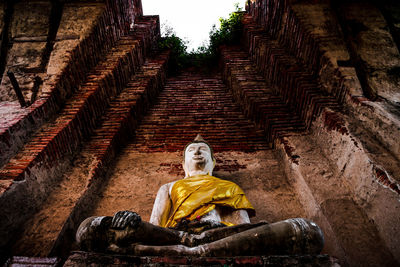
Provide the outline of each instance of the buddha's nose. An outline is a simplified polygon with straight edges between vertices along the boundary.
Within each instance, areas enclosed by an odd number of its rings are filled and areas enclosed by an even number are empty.
[[[200,148],[198,148],[196,149],[194,154],[196,155],[200,155],[201,153],[200,152]]]

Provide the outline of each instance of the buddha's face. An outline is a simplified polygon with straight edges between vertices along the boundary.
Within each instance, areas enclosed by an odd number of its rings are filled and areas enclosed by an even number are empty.
[[[205,143],[192,143],[186,147],[183,165],[185,171],[186,177],[201,174],[211,174],[214,167],[214,164],[210,147]]]

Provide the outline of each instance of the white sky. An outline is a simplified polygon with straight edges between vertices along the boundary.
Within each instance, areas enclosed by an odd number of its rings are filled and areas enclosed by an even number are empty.
[[[213,24],[219,27],[219,18],[222,17],[227,18],[229,14],[235,9],[234,4],[238,2],[243,11],[244,9],[245,0],[142,0],[143,11],[144,15],[160,15],[160,25],[166,24],[165,23],[173,28],[176,35],[185,40],[189,40],[188,49],[189,51],[198,47],[204,43],[202,42],[208,42],[208,36]]]

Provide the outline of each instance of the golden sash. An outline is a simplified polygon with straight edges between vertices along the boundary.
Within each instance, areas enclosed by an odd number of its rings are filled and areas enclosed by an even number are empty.
[[[177,222],[184,218],[189,220],[193,220],[206,214],[212,210],[217,206],[223,206],[230,207],[236,210],[239,209],[246,209],[254,213],[254,208],[248,200],[243,191],[239,186],[232,182],[224,180],[208,175],[197,175],[177,181],[172,187],[171,194],[172,207],[170,207],[164,212],[161,222],[161,226],[166,227],[172,227],[176,226]],[[171,208],[172,208],[172,214],[168,217]]]

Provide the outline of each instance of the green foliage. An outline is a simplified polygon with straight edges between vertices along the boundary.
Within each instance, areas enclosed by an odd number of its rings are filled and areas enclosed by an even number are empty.
[[[164,34],[158,42],[158,48],[163,50],[166,49],[170,49],[171,51],[169,63],[170,65],[170,70],[179,70],[185,67],[187,59],[187,42],[178,37],[175,33],[172,28],[167,25],[162,25],[164,29]]]
[[[235,44],[239,43],[242,30],[242,21],[243,14],[237,3],[235,6],[236,11],[231,13],[228,19],[220,18],[220,26],[219,30],[214,24],[209,34],[209,44],[201,46],[195,51],[187,52],[187,41],[183,40],[175,34],[172,28],[164,25],[165,31],[164,35],[160,40],[158,44],[160,49],[171,49],[170,65],[170,69],[173,73],[177,72],[183,68],[192,67],[199,67],[205,69],[215,66],[219,55],[218,50],[221,45]]]
[[[242,31],[242,22],[243,14],[236,4],[236,11],[230,14],[229,18],[225,19],[220,17],[220,29],[216,29],[215,24],[210,32],[210,44],[208,49],[210,53],[217,54],[217,51],[220,45],[227,44],[235,44],[239,43]]]

